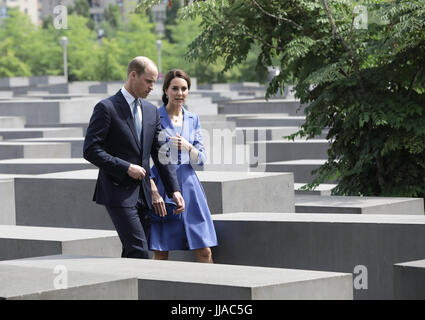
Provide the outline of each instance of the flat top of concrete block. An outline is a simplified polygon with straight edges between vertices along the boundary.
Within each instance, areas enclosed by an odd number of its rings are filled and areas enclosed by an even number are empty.
[[[367,197],[345,196],[329,196],[307,195],[296,195],[295,200],[295,205],[321,206],[338,207],[355,207],[362,208],[380,205],[389,205],[391,204],[409,201],[423,201],[423,198],[414,198],[392,197]]]
[[[13,141],[0,141],[0,146],[32,146],[41,145],[39,146],[48,145],[62,145],[65,143],[47,142],[35,142],[21,141],[17,142]]]
[[[341,214],[311,213],[307,214],[301,213],[278,213],[256,212],[238,212],[236,213],[216,214],[212,216],[214,221],[239,221],[262,222],[296,222],[327,223],[363,223],[392,224],[400,224],[425,225],[425,215],[381,215],[375,214],[371,215],[353,214]]]
[[[416,268],[425,269],[425,261],[423,258],[422,260],[418,260],[405,262],[394,264],[395,266],[410,267]]]
[[[0,265],[13,265],[43,268],[51,268],[57,265],[63,265],[70,270],[84,272],[92,272],[96,270],[104,273],[127,276],[133,278],[168,281],[210,284],[226,286],[251,287],[257,287],[287,283],[347,276],[347,273],[328,272],[307,270],[290,269],[218,264],[204,264],[193,262],[167,261],[140,259],[110,258],[78,257],[57,255],[55,256],[15,260],[0,261]]]
[[[331,190],[337,186],[336,184],[319,184],[315,189],[315,190],[320,191],[326,191]],[[303,186],[307,184],[308,183],[294,183],[294,189],[297,190],[301,188]]]
[[[0,174],[0,180],[5,181],[14,181],[14,178],[23,177],[30,177],[33,175],[16,174]]]
[[[258,141],[258,142],[259,143],[274,144],[284,144],[282,143],[289,144],[298,144],[302,143],[309,144],[320,144],[329,143],[329,141],[325,139],[313,139],[309,140],[301,139],[297,139],[294,141],[281,138],[283,139],[276,140]],[[254,142],[249,142],[251,143],[258,143]]]
[[[235,172],[219,171],[198,171],[197,174],[201,181],[210,182],[218,182],[233,181],[249,179],[255,179],[267,177],[281,176],[288,175],[292,175],[292,173],[286,173],[246,172],[241,172],[233,171]],[[86,169],[84,170],[80,170],[61,172],[51,173],[32,176],[30,178],[37,178],[60,179],[97,179],[98,173],[98,169]]]
[[[293,99],[295,98],[289,99],[282,99],[278,98],[276,99],[269,100],[263,99],[252,99],[232,101],[226,102],[226,104],[229,104],[248,103],[246,104],[250,103],[254,104],[258,103],[279,104],[283,102],[291,102],[293,103],[298,102],[299,104],[300,100],[298,99]]]
[[[272,162],[268,162],[264,164],[271,165],[321,165],[325,164],[327,160],[325,159],[299,159],[299,160],[280,161]]]
[[[224,182],[225,181],[230,181],[250,179],[254,179],[268,177],[288,175],[292,175],[292,173],[284,173],[258,172],[254,172],[220,171],[198,171],[197,174],[200,180],[208,182],[220,181]]]
[[[89,239],[112,237],[118,237],[117,232],[109,230],[80,229],[74,228],[64,228],[42,227],[25,226],[7,225],[0,225],[0,239],[25,239],[30,240],[53,241],[69,241]]]
[[[49,137],[45,138],[29,138],[15,139],[11,139],[7,141],[18,142],[67,142],[80,141],[84,141],[85,138],[83,137]]]
[[[88,164],[89,162],[83,158],[19,158],[17,159],[10,159],[0,160],[0,164]]]
[[[288,113],[259,113],[251,114],[247,113],[245,114],[240,113],[236,114],[226,114],[226,118],[250,119],[256,119],[254,120],[263,119],[267,119],[265,120],[272,119],[287,119],[300,120],[304,120],[307,118],[304,116],[291,116],[290,117]]]
[[[78,180],[76,179],[87,180],[96,180],[98,175],[98,169],[88,169],[84,170],[81,170],[69,171],[52,173],[42,174],[37,175],[25,176],[25,178],[44,179],[73,179]]]
[[[64,127],[53,127],[55,128],[49,127],[37,127],[35,128],[0,128],[0,134],[3,132],[33,132],[52,131],[65,131],[70,129],[75,130],[77,129],[74,127],[68,127],[70,128]]]
[[[239,130],[270,130],[274,131],[283,130],[300,130],[301,128],[302,127],[292,126],[272,126],[274,127],[266,126],[261,126],[251,127],[239,126],[234,129]],[[229,121],[228,119],[227,121]]]
[[[28,267],[1,265],[0,268],[0,297],[7,298],[50,291],[55,291],[55,279],[58,275],[60,273],[64,271],[60,265],[50,267],[50,269],[44,268]],[[130,277],[120,275],[106,274],[91,272],[82,272],[69,270],[67,274],[67,288],[69,288],[120,280],[127,279]],[[61,268],[55,268],[59,266]]]

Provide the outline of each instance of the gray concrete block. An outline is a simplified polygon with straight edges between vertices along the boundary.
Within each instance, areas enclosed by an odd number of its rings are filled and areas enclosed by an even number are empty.
[[[298,100],[280,99],[275,99],[267,101],[263,99],[251,99],[247,100],[242,100],[222,102],[219,105],[218,110],[220,114],[246,114],[253,113],[251,114],[264,113],[284,113],[293,116],[304,116],[304,106],[302,106]]]
[[[58,256],[35,259],[5,261],[0,263],[1,267],[17,266],[21,267],[51,269],[56,265],[64,265],[69,271],[88,272],[95,270],[103,270],[109,274],[139,279],[139,299],[145,300],[154,299],[210,299],[229,300],[238,299],[242,300],[283,299],[352,299],[351,274],[315,271],[282,269],[278,268],[266,268],[213,264],[205,264],[185,262],[146,260],[138,259],[89,258]]]
[[[302,128],[298,127],[284,126],[282,127],[236,127],[236,134],[240,142],[241,141],[247,141],[245,142],[257,141],[259,140],[258,136],[261,136],[263,140],[283,140],[286,136],[294,134]],[[318,139],[325,139],[328,131],[324,131],[322,134],[311,140]]]
[[[289,173],[283,173],[279,174],[273,173],[240,172],[201,171],[197,173],[206,194],[211,213],[223,213],[234,212],[237,207],[239,211],[251,211],[280,212],[283,210],[287,212],[294,212],[293,201],[293,175]]]
[[[7,260],[61,254],[71,254],[92,256],[121,257],[122,246],[116,231],[62,228],[53,228],[26,226],[6,225],[0,225],[0,260]]]
[[[83,171],[71,171],[64,173],[59,173],[45,174],[38,176],[19,177],[15,179],[15,189],[16,225],[55,227],[115,230],[112,222],[104,206],[98,205],[92,201],[97,175],[97,170],[85,170]]]
[[[66,270],[63,265],[58,265],[54,266],[50,269],[2,265],[0,268],[0,299],[15,300],[134,300],[138,298],[138,282],[136,278],[132,278],[99,273],[94,270],[90,272],[82,272]]]
[[[28,86],[29,84],[29,78],[27,77],[10,77],[8,78],[0,78],[0,88],[10,88],[22,86]]]
[[[424,200],[421,198],[385,197],[367,197],[345,196],[329,196],[307,195],[295,195],[295,205],[297,213],[343,213],[362,214],[415,215],[424,215]]]
[[[294,175],[294,182],[304,182],[309,183],[313,180],[315,176],[312,171],[317,169],[324,164],[328,160],[314,159],[299,159],[301,160],[280,161],[274,162],[270,162],[263,164],[266,168],[265,172],[292,172]],[[330,183],[333,181],[325,181]]]
[[[45,124],[29,124],[25,126],[28,128],[41,128],[45,127],[60,128],[65,128],[74,127],[81,128],[83,131],[83,136],[85,136],[89,122],[82,122],[78,123],[69,123],[63,124],[59,123]]]
[[[71,145],[68,143],[48,143],[26,142],[0,142],[0,159],[32,158],[56,158],[71,157]]]
[[[336,187],[336,185],[334,184],[321,184],[314,189],[316,190],[305,190],[301,188],[307,184],[305,183],[294,183],[295,193],[296,195],[300,194],[301,195],[312,195],[329,196],[331,195],[332,189]]]
[[[5,90],[0,90],[0,99],[2,99],[7,100],[13,98],[13,91]]]
[[[305,123],[305,116],[291,116],[287,114],[259,114],[255,115],[245,114],[236,114],[230,115],[226,115],[228,120],[235,121],[237,127],[275,127],[290,126],[292,127],[296,126],[298,127]]]
[[[28,100],[6,101],[0,101],[0,114],[4,116],[25,116],[27,124],[41,124],[49,126],[50,124],[61,123],[65,124],[69,123],[86,122],[88,123],[94,107],[99,100],[96,98],[80,98],[82,99],[62,100]]]
[[[398,300],[425,300],[425,260],[416,260],[418,261],[413,261],[401,263],[394,264],[394,298]]]
[[[318,139],[310,140],[297,140],[291,141],[281,139],[283,140],[261,141],[256,141],[249,144],[251,148],[258,148],[260,151],[258,155],[251,152],[251,157],[255,156],[258,159],[259,163],[265,163],[281,161],[286,161],[304,159],[312,159],[319,160],[328,158],[327,151],[330,145],[327,140]],[[250,163],[256,163],[255,159],[251,159]]]
[[[16,159],[0,160],[0,173],[5,174],[15,174],[34,175],[58,172],[79,170],[92,169],[96,169],[96,167],[84,159],[82,158],[25,158],[21,159]]]
[[[198,97],[191,95],[189,95],[186,101],[186,106],[188,110],[198,115],[214,115],[218,114],[218,105],[212,102],[210,97]]]
[[[98,205],[92,201],[98,170],[83,170],[15,178],[16,220],[17,225],[100,229],[113,230],[114,227],[104,206]],[[278,212],[284,210],[295,213],[293,185],[293,175],[288,173],[219,172],[202,172],[197,173],[206,194],[211,213],[227,213],[235,210],[242,211],[258,210],[272,212]]]
[[[84,138],[82,137],[74,137],[70,136],[72,137],[54,137],[36,138],[18,139],[10,140],[8,141],[22,142],[26,142],[49,143],[66,143],[70,145],[71,149],[71,153],[70,157],[73,158],[82,158],[83,156],[83,152]],[[81,128],[77,128],[79,133],[83,129]]]
[[[12,225],[16,224],[15,198],[14,187],[14,182],[13,178],[9,178],[5,179],[0,179],[0,224],[8,224]]]
[[[69,128],[14,128],[6,129],[0,128],[0,135],[6,140],[18,139],[39,138],[69,137],[82,137],[83,132],[81,128],[73,127],[75,128]]]
[[[67,83],[67,81],[65,77],[63,76],[53,76],[49,75],[51,76],[35,76],[29,77],[29,85],[32,86],[47,85],[58,84]]]
[[[398,215],[363,215],[349,214],[345,215],[325,214],[318,214],[250,213],[239,213],[213,216],[219,246],[213,248],[213,258],[215,263],[286,268],[305,269],[353,273],[354,299],[392,299],[394,286],[393,264],[425,257],[424,245],[425,241],[425,216],[413,215],[404,216]]]
[[[124,86],[124,82],[104,82],[96,84],[89,86],[89,93],[92,94],[96,93],[97,94],[105,94],[112,95],[114,94]]]
[[[10,116],[8,117],[0,116],[0,128],[4,129],[7,128],[24,128],[26,123],[26,121],[25,117],[18,117]]]

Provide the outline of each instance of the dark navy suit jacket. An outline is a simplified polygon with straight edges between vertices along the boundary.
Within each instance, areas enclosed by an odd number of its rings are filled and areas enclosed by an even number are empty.
[[[93,199],[96,203],[114,207],[134,207],[139,199],[140,186],[143,190],[144,200],[148,208],[152,210],[151,190],[149,178],[150,174],[150,165],[149,161],[151,156],[164,183],[168,196],[172,198],[172,192],[181,191],[173,165],[163,165],[158,159],[158,152],[163,144],[157,139],[161,130],[160,120],[157,107],[143,99],[142,102],[142,144],[138,140],[131,110],[120,89],[115,95],[101,101],[95,106],[87,131],[84,143],[84,158],[98,167],[99,172]],[[146,171],[145,178],[141,181],[133,179],[126,173],[131,163],[142,166]]]

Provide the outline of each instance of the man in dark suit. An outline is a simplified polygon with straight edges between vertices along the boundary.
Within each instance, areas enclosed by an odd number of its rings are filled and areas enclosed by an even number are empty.
[[[136,57],[128,65],[126,84],[115,95],[101,101],[95,106],[87,131],[84,143],[84,158],[98,167],[99,172],[93,200],[105,206],[117,231],[123,246],[122,257],[135,258],[148,258],[148,252],[149,212],[152,208],[151,190],[149,176],[150,165],[149,161],[151,156],[159,171],[161,178],[164,182],[168,196],[174,199],[176,205],[175,214],[183,212],[185,206],[173,165],[162,164],[157,153],[161,147],[161,143],[158,138],[161,129],[159,115],[156,107],[142,98],[146,98],[153,88],[158,76],[158,69],[151,60],[145,57]]]

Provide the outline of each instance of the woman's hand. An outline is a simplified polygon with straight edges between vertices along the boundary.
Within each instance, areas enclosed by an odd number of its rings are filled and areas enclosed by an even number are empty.
[[[177,148],[179,150],[184,150],[188,152],[193,148],[194,148],[192,144],[190,143],[183,137],[178,134],[176,134],[176,137],[170,137],[173,147]]]

